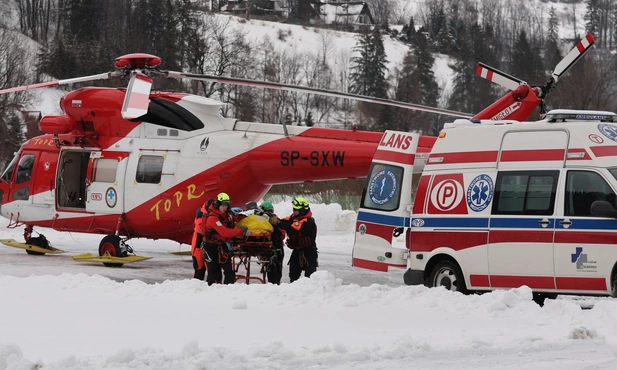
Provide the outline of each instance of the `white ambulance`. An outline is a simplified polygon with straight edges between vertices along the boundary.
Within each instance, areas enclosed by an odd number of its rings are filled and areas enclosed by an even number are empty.
[[[594,295],[615,295],[617,287],[617,114],[609,112],[594,111],[552,110],[543,121],[534,122],[457,120],[445,126],[427,156],[418,152],[419,134],[386,132],[378,148],[368,176],[357,221],[353,258],[353,266],[385,271],[392,267],[407,268],[404,279],[407,284],[424,284],[430,287],[443,286],[451,290],[464,292],[528,286],[543,298],[561,294]],[[392,247],[393,235],[405,232],[406,249]]]

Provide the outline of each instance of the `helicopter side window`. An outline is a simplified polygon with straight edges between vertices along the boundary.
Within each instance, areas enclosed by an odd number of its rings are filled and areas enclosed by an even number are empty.
[[[143,155],[139,159],[136,176],[136,183],[144,183],[157,184],[161,182],[161,178],[162,172],[163,167],[164,157],[160,156]]]
[[[32,172],[34,164],[35,155],[24,155],[20,160],[18,165],[16,178],[15,183],[20,184],[30,180],[32,175]]]
[[[1,177],[5,182],[9,183],[11,179],[12,174],[16,164],[17,160],[19,154],[16,154],[11,161],[7,167],[4,171]]]
[[[93,181],[96,182],[114,183],[116,180],[116,176],[118,164],[118,160],[114,158],[113,159],[105,158],[99,158],[95,160],[93,166],[94,170],[93,175]]]

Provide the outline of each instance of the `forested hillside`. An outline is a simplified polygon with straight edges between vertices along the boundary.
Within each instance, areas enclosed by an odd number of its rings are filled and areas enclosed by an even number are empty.
[[[110,71],[115,57],[132,52],[145,52],[162,57],[163,69],[265,80],[350,92],[474,113],[488,105],[505,92],[499,87],[475,76],[475,65],[481,61],[533,84],[544,84],[558,61],[588,29],[597,39],[596,47],[570,71],[547,101],[547,106],[582,109],[615,110],[615,56],[617,21],[617,0],[552,1],[526,0],[374,0],[368,2],[376,25],[353,33],[346,25],[322,25],[322,29],[312,27],[306,10],[312,0],[286,0],[287,14],[278,16],[259,13],[260,0],[248,1],[251,13],[234,16],[218,11],[226,2],[213,0],[215,11],[209,10],[209,1],[171,0],[0,0],[0,89],[48,79],[62,79]],[[248,121],[346,127],[354,125],[371,130],[398,129],[435,134],[449,117],[316,96],[200,82],[187,83],[171,80],[156,80],[155,88],[190,92],[229,102],[222,114]],[[0,95],[0,167],[23,140],[20,106],[32,110],[29,93]]]

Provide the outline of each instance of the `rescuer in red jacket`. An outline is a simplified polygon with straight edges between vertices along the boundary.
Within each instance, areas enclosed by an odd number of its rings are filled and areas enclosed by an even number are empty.
[[[233,284],[236,280],[235,272],[232,265],[232,259],[233,251],[230,243],[233,237],[241,236],[247,234],[247,229],[244,227],[235,227],[232,216],[228,213],[231,206],[231,201],[229,197],[226,193],[219,193],[213,203],[210,207],[205,226],[205,235],[204,246],[205,258],[207,266],[207,276],[206,280],[209,286],[215,283]],[[224,273],[224,280],[223,277],[222,269]]]
[[[202,230],[208,215],[208,209],[215,199],[211,198],[203,205],[196,210],[196,217],[194,221],[194,230],[191,248],[191,252],[194,270],[194,278],[204,281],[206,270],[204,252],[202,248],[203,234]]]

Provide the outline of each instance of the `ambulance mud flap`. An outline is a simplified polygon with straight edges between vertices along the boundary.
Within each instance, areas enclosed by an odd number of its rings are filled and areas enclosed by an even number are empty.
[[[414,165],[420,135],[403,132],[386,131],[383,136],[376,150],[367,178],[357,218],[352,259],[353,266],[379,271],[387,271],[391,267],[406,268],[409,254],[407,249],[394,247],[392,243],[394,234],[399,234],[409,227],[412,205],[412,181]]]

